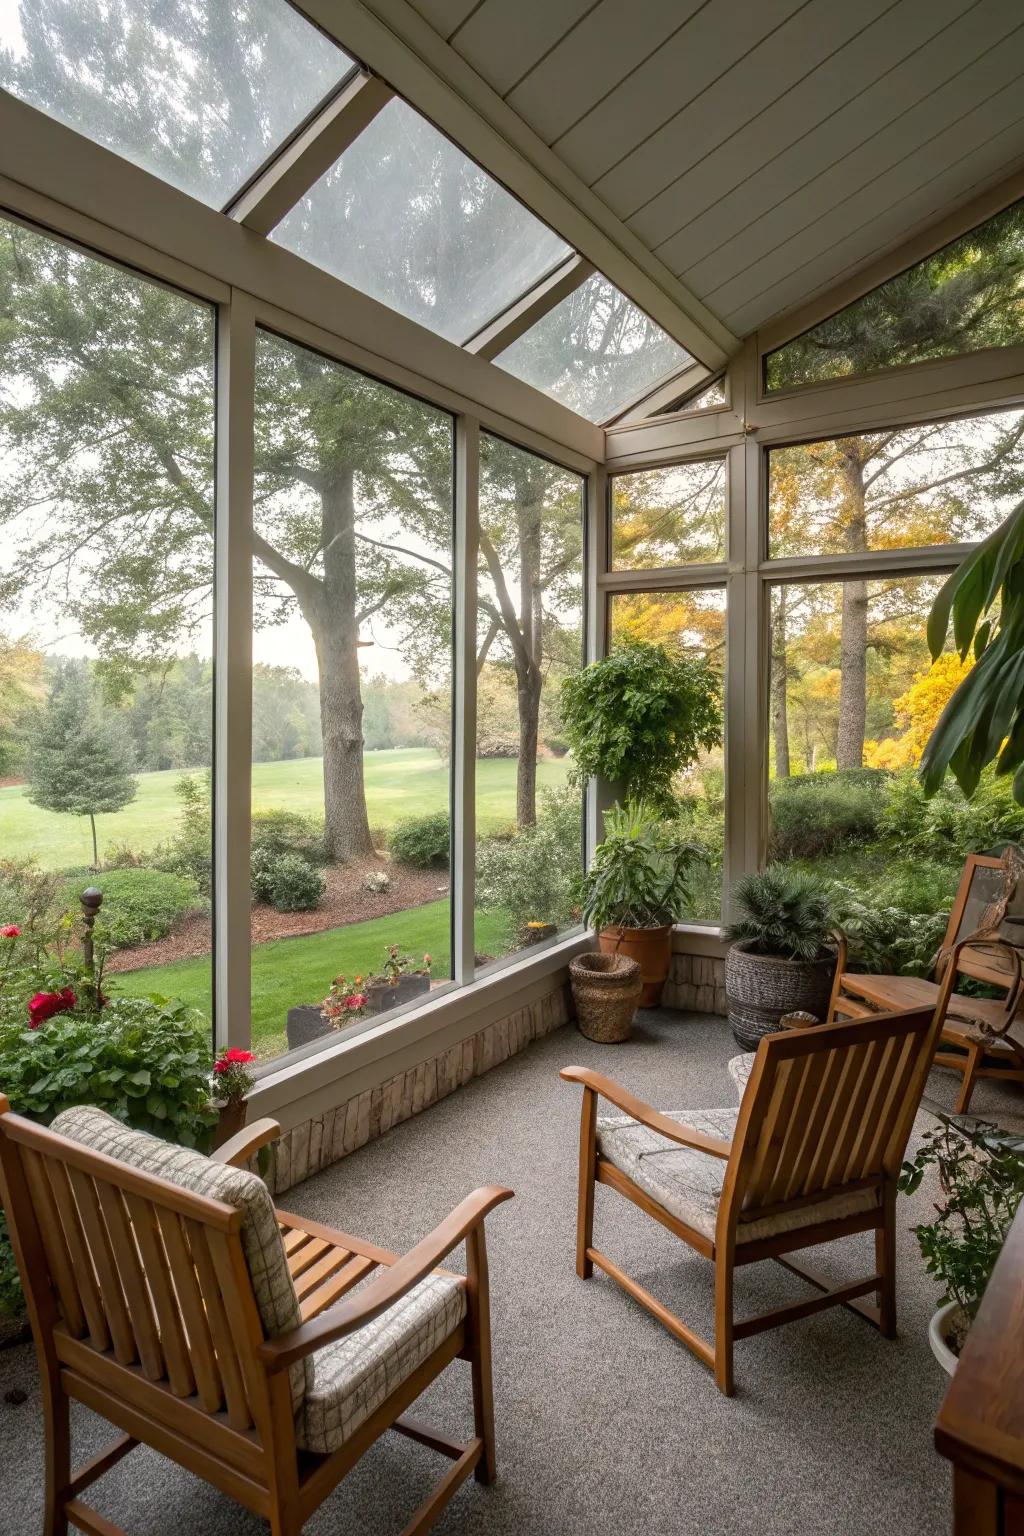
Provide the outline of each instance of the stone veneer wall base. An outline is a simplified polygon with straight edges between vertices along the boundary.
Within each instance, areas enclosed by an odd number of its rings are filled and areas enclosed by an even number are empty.
[[[674,952],[670,972],[663,996],[664,1006],[697,1013],[727,1015],[728,1011],[725,988],[725,962],[723,958],[680,952]]]
[[[330,1165],[523,1050],[529,1043],[563,1026],[574,1017],[570,987],[566,982],[550,993],[409,1070],[283,1133],[273,1147],[267,1182],[273,1194],[279,1194]]]

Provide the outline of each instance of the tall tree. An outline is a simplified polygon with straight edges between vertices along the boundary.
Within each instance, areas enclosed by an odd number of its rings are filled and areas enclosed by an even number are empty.
[[[138,788],[127,762],[127,742],[117,723],[103,713],[84,665],[66,661],[60,665],[52,682],[48,701],[36,726],[28,762],[28,799],[42,809],[90,818],[94,869],[99,867],[96,815],[116,813],[134,800]]]

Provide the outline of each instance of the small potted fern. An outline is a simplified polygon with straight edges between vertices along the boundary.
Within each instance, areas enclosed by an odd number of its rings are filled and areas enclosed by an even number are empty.
[[[762,1036],[779,1030],[783,1016],[802,1011],[823,1020],[827,1014],[836,957],[829,945],[831,914],[826,889],[812,876],[783,865],[775,865],[742,878],[733,889],[734,902],[740,915],[726,930],[732,942],[726,961],[726,990],[730,1023],[736,1040],[744,1050],[755,1050]]]

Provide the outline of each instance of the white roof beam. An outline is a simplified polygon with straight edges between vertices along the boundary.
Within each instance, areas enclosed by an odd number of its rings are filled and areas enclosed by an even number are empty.
[[[593,266],[581,257],[573,256],[498,315],[465,343],[466,350],[491,361],[518,339],[561,301],[575,291],[594,271]]]

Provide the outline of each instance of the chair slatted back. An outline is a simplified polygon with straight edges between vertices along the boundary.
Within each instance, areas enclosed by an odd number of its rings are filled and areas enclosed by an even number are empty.
[[[263,1389],[251,1342],[260,1336],[257,1311],[239,1235],[242,1212],[123,1164],[11,1113],[0,1095],[0,1153],[4,1201],[34,1323],[54,1331],[57,1357],[80,1352],[62,1350],[62,1337],[77,1341],[209,1414],[223,1414],[231,1428],[246,1432],[259,1420]]]
[[[886,1015],[772,1035],[761,1040],[742,1104],[720,1209],[720,1222],[749,1221],[848,1191],[870,1187],[897,1176],[920,1100],[941,1025],[936,1009]]]

